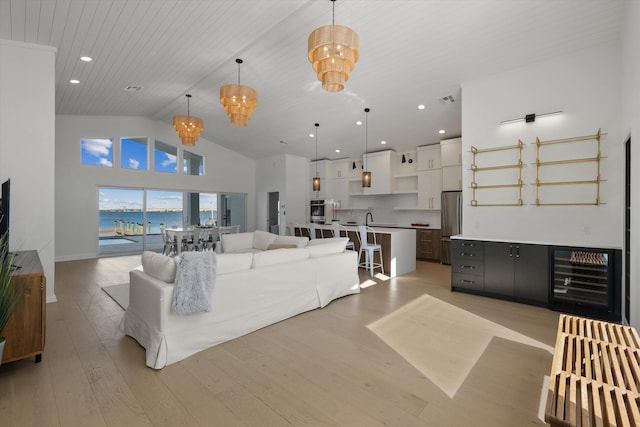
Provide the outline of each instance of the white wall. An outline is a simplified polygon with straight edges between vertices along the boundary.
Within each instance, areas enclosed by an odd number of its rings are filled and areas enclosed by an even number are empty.
[[[165,123],[137,117],[57,116],[55,146],[56,181],[55,190],[56,221],[55,226],[57,237],[55,255],[57,261],[90,258],[96,257],[98,249],[98,187],[121,187],[177,190],[182,191],[247,193],[247,230],[253,230],[255,226],[255,161],[200,137],[195,147],[190,147],[189,151],[203,156],[205,160],[205,176],[193,176],[121,169],[119,143],[121,137],[148,137],[151,148],[155,139],[165,143],[182,147],[173,127]],[[80,142],[82,138],[112,137],[114,141],[114,168],[81,165]],[[182,165],[182,150],[178,149],[178,164]]]
[[[256,161],[256,229],[267,231],[268,203],[268,192],[279,192],[280,203],[284,203],[286,185],[285,178],[286,159],[284,155],[276,155]]]
[[[47,282],[47,302],[55,301],[55,275],[54,260],[55,252],[54,182],[55,178],[54,167],[55,99],[55,49],[50,47],[0,40],[0,181],[11,179],[10,250],[37,250],[42,264]]]
[[[622,36],[622,85],[621,138],[625,139],[630,135],[632,136],[631,155],[631,178],[632,182],[631,191],[632,220],[631,225],[631,244],[630,251],[631,255],[630,272],[631,280],[630,285],[631,289],[630,308],[630,324],[636,328],[640,328],[640,284],[638,280],[640,276],[640,218],[637,214],[637,208],[640,204],[640,182],[638,176],[640,169],[640,31],[640,3],[636,1],[627,1]]]
[[[613,43],[476,81],[462,83],[463,187],[464,208],[463,213],[463,235],[481,238],[495,238],[510,241],[529,241],[555,244],[621,248],[623,239],[622,207],[623,203],[623,144],[625,135],[620,132],[620,102],[619,69],[620,59],[618,43]],[[551,207],[535,206],[535,168],[536,152],[535,139],[548,140],[595,134],[599,127],[607,134],[602,140],[601,176],[607,181],[601,183],[601,206],[579,207]],[[523,198],[525,205],[520,207],[470,207],[471,158],[470,147],[484,148],[515,145],[520,138],[526,145],[522,155],[525,165],[523,169]],[[501,121],[524,116],[529,113],[544,113],[560,109],[565,112],[561,115],[539,119],[529,124],[523,122],[500,126]],[[587,191],[576,186],[571,191]],[[559,179],[571,180],[570,175]]]
[[[308,197],[308,188],[311,184],[308,178],[309,160],[304,158],[287,154],[281,154],[256,161],[256,229],[266,230],[267,211],[268,207],[267,196],[269,192],[279,192],[280,203],[282,208],[280,222],[281,220],[280,234],[286,234],[286,224],[308,223],[307,215]]]

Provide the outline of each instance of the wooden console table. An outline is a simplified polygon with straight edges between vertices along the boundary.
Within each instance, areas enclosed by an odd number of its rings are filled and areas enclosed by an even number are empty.
[[[2,360],[2,364],[13,361],[35,356],[35,363],[40,362],[44,351],[45,339],[45,327],[46,281],[43,270],[37,251],[36,250],[17,252],[13,263],[19,267],[12,272],[17,284],[24,284],[25,288],[23,297],[16,306],[10,319],[2,334],[6,339]]]
[[[545,413],[545,420],[553,426],[640,426],[640,338],[634,328],[606,322],[565,315],[560,316]]]

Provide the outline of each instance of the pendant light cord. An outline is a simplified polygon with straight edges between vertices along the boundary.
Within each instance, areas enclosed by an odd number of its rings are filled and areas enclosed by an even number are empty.
[[[240,85],[240,64],[244,63],[243,62],[243,60],[239,58],[235,60],[238,65],[238,85]]]
[[[190,100],[191,96],[190,94],[186,94],[188,104],[188,108],[187,121],[189,121],[190,113]]]
[[[365,150],[364,163],[365,161],[364,168],[366,172],[367,170],[367,161],[368,141],[368,114],[370,110],[369,108],[365,108]]]
[[[316,130],[315,134],[316,140],[316,157],[315,161],[316,177],[318,177],[318,170],[317,166],[318,156],[318,137],[319,123],[315,123]]]

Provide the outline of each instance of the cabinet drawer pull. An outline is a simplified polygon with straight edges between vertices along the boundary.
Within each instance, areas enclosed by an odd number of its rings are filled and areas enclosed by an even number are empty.
[[[473,284],[476,282],[472,280],[460,279],[460,282],[463,283],[469,284]]]
[[[476,267],[472,266],[464,265],[460,265],[460,268],[464,269],[468,269],[472,270]]]
[[[474,243],[467,243],[463,242],[462,241],[461,246],[465,247],[463,246],[473,247],[474,245]]]
[[[472,253],[467,253],[461,252],[460,255],[463,256],[467,256],[472,257],[475,255]]]

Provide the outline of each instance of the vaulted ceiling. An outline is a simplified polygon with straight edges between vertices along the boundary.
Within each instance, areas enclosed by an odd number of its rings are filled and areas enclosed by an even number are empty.
[[[186,94],[191,93],[191,113],[204,119],[204,138],[256,159],[281,152],[315,158],[314,122],[320,123],[318,140],[319,159],[361,156],[365,148],[365,129],[354,122],[365,119],[363,109],[369,106],[368,151],[387,148],[399,151],[461,135],[461,82],[520,67],[618,39],[624,7],[623,0],[338,0],[335,4],[335,23],[353,28],[360,36],[360,58],[343,92],[333,93],[324,92],[307,59],[307,37],[315,28],[332,23],[332,1],[323,0],[0,0],[0,38],[56,47],[56,115],[142,116],[171,123],[174,114],[186,114]],[[219,101],[219,87],[237,81],[236,58],[242,58],[241,82],[258,90],[259,104],[247,128],[232,127]],[[442,103],[440,98],[451,95],[456,102]],[[93,57],[92,63],[79,61],[82,55]],[[142,90],[124,90],[128,86],[141,86]],[[78,79],[80,84],[69,84],[70,79]]]

